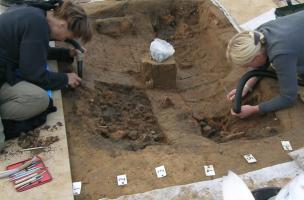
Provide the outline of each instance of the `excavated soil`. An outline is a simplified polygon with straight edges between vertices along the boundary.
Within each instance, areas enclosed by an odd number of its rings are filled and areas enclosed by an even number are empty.
[[[32,131],[28,131],[27,133],[21,133],[21,134],[18,138],[18,145],[24,149],[30,148],[41,147],[47,148],[48,147],[52,144],[60,140],[58,136],[48,136],[46,137],[41,134],[41,130],[53,132],[63,125],[62,122],[57,122],[55,125],[51,126],[47,125],[37,128],[36,129]]]
[[[101,82],[95,82],[96,87],[94,91],[82,85],[77,91],[77,93],[73,92],[65,94],[70,98],[76,98],[73,111],[71,114],[80,118],[80,122],[85,121],[89,126],[89,131],[94,134],[97,138],[103,138],[110,141],[119,148],[131,151],[136,151],[144,148],[149,145],[161,144],[165,142],[165,136],[159,126],[156,118],[153,114],[152,108],[149,100],[143,90],[132,86],[127,86],[116,84],[112,84]]]
[[[86,46],[88,51],[84,60],[84,72],[82,86],[74,90],[64,92],[64,109],[68,138],[73,181],[83,181],[82,193],[74,199],[86,200],[104,198],[114,198],[122,195],[138,193],[173,185],[184,184],[221,177],[230,169],[239,174],[287,161],[290,159],[280,146],[280,140],[291,140],[294,148],[301,146],[303,124],[298,119],[302,118],[303,105],[299,103],[296,107],[280,112],[254,116],[247,119],[238,119],[230,115],[231,103],[226,100],[226,91],[234,88],[243,71],[228,64],[225,58],[225,49],[228,39],[236,33],[222,13],[207,0],[136,0],[120,1],[111,0],[84,4],[94,24],[94,40]],[[166,89],[147,88],[140,75],[141,60],[149,51],[150,42],[156,37],[169,41],[176,50],[174,56],[177,68],[176,88]],[[276,82],[272,80],[262,80],[258,87],[243,103],[257,103],[268,99],[277,94],[278,90]],[[168,176],[161,179],[156,178],[154,167],[165,165]],[[203,165],[214,165],[216,173],[215,177],[206,177],[203,172]],[[121,187],[116,184],[116,175],[126,174],[128,178],[128,185]],[[259,162],[253,164],[247,164],[242,155],[252,153]]]

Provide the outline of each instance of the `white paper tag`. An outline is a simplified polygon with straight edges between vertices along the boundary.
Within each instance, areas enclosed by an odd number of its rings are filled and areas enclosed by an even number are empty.
[[[121,175],[117,176],[117,182],[119,186],[126,185],[127,183],[127,176],[125,175]]]
[[[161,178],[166,176],[166,171],[164,166],[162,165],[163,166],[156,167],[155,170],[158,178]]]
[[[79,195],[81,191],[81,189],[82,183],[80,182],[73,182],[72,185],[73,191],[73,195]]]
[[[292,147],[289,141],[281,141],[283,149],[287,151],[291,151],[292,149]]]
[[[257,161],[252,154],[246,154],[248,155],[244,155],[244,157],[247,161],[249,163],[253,163],[257,162]]]
[[[205,165],[204,168],[206,176],[214,176],[215,174],[215,173],[213,165]]]

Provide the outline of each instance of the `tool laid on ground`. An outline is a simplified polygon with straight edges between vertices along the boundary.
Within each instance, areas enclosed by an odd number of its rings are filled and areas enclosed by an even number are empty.
[[[30,160],[28,160],[20,165],[17,165],[19,166],[12,169],[8,169],[7,171],[1,172],[0,173],[0,178],[5,178],[17,173],[18,172],[26,168],[32,164],[37,161],[37,157],[36,156],[34,157]]]
[[[83,74],[83,55],[85,51],[81,46],[76,40],[69,39],[65,40],[65,42],[71,44],[77,51],[78,49],[76,58],[77,62],[77,73],[80,78],[82,78]]]
[[[47,147],[34,147],[32,148],[22,149],[19,151],[30,151],[39,149],[43,149]]]
[[[20,184],[21,183],[26,181],[35,177],[38,177],[39,175],[39,177],[44,173],[47,171],[44,171],[40,173],[33,173],[26,176],[18,179],[18,180],[15,181],[15,184]],[[16,187],[18,185],[14,186]]]
[[[45,171],[44,171],[40,173],[36,173],[22,179],[20,179],[16,181],[15,182],[15,188],[17,189],[22,187],[22,188],[26,186],[28,186],[39,180],[41,180],[43,178],[43,174],[47,172]]]
[[[34,174],[43,169],[45,168],[41,167],[37,168],[31,169],[27,171],[23,171],[23,172],[17,175],[16,173],[15,175],[11,177],[11,180],[14,181],[20,179],[21,179],[30,175]]]
[[[7,166],[7,170],[12,170],[20,168],[20,166],[24,166],[24,163],[27,163],[26,167],[21,170],[20,169],[18,173],[15,173],[9,176],[10,180],[13,184],[15,189],[19,192],[21,192],[43,184],[52,180],[52,178],[47,168],[44,164],[40,157],[36,156],[34,162],[28,162],[33,160],[26,160]]]

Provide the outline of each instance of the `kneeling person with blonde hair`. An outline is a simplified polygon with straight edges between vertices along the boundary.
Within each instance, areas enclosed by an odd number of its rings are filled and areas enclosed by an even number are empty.
[[[228,60],[235,65],[251,69],[258,69],[270,64],[272,65],[277,75],[279,84],[280,91],[279,95],[267,101],[263,102],[258,105],[242,105],[240,114],[231,111],[232,115],[242,118],[245,118],[256,113],[263,113],[275,111],[289,107],[295,104],[297,100],[297,92],[298,88],[297,77],[297,73],[304,74],[304,26],[302,26],[304,19],[304,11],[302,11],[297,13],[274,20],[266,23],[262,25],[254,31],[244,31],[237,34],[229,41],[226,54]],[[244,96],[250,91],[257,81],[257,77],[253,77],[247,81],[242,94]],[[235,100],[236,88],[227,95],[227,98],[231,101]]]

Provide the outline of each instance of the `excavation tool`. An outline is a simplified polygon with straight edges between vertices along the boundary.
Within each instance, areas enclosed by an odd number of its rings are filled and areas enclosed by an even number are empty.
[[[12,180],[14,181],[19,179],[22,178],[23,178],[32,174],[36,173],[41,170],[46,168],[42,167],[38,167],[40,168],[35,168],[22,173],[17,175],[12,176],[11,179]]]
[[[248,80],[253,77],[267,77],[275,79],[277,79],[277,76],[275,72],[266,70],[252,70],[243,75],[240,80],[237,86],[236,91],[234,103],[233,107],[233,111],[236,113],[240,113],[241,111],[241,107],[242,93],[245,85]],[[300,79],[298,79],[298,85],[303,86],[304,86],[304,81]]]
[[[81,46],[76,40],[68,39],[64,41],[70,44],[71,44],[77,51],[78,49],[76,58],[77,62],[77,73],[80,78],[82,78],[83,72],[83,55],[85,51]]]
[[[10,171],[17,170],[21,170],[9,176],[10,180],[13,184],[15,189],[19,192],[21,192],[32,188],[48,182],[52,180],[52,178],[49,172],[47,167],[44,164],[40,157],[36,156],[33,159],[29,160],[24,160],[10,165],[6,167]],[[22,168],[22,170],[19,169]],[[23,167],[26,166],[25,168]]]
[[[26,179],[20,180],[19,182],[19,180],[15,182],[16,186],[15,184],[15,188],[19,188],[22,187],[27,186],[41,179],[42,179],[43,175],[45,172],[45,171],[38,174],[36,174],[33,176],[26,177]]]
[[[38,158],[35,155],[33,158],[22,165],[21,166],[14,169],[9,170],[2,172],[0,172],[0,179],[3,178],[5,178],[14,174],[26,168],[32,164],[32,163],[36,162]]]
[[[36,173],[30,174],[19,179],[15,181],[15,184],[19,184],[23,182],[28,180],[29,179],[39,176],[40,176],[47,171],[44,171],[40,173]]]

